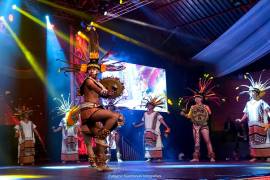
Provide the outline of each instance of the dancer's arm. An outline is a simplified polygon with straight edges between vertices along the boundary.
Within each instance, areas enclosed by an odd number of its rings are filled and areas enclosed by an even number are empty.
[[[207,105],[205,105],[205,107],[209,115],[211,115],[212,112],[211,111],[210,107]]]
[[[144,125],[144,122],[140,122],[139,124],[133,123],[133,126],[136,128],[140,127]]]
[[[191,118],[191,114],[192,112],[191,111],[193,107],[192,105],[189,111],[190,112],[186,114],[184,111],[183,112],[182,110],[180,114],[185,117],[189,119]]]
[[[62,130],[62,127],[60,126],[57,128],[56,129],[53,125],[52,129],[54,133],[58,132]]]
[[[241,122],[247,119],[248,115],[247,117],[247,113],[244,113],[244,114],[241,119],[236,119],[236,121]]]
[[[144,125],[144,115],[146,114],[143,114],[142,120],[141,120],[139,124],[138,122],[138,124],[134,122],[134,123],[131,124],[136,128],[140,127]]]
[[[15,138],[19,138],[20,136],[20,130],[19,125],[17,125],[14,127],[15,131]]]
[[[33,128],[34,133],[35,133],[39,140],[42,146],[44,151],[46,152],[46,149],[45,144],[40,135],[36,128]]]
[[[160,120],[159,118],[160,123],[164,125],[166,128],[165,133],[170,133],[170,129],[168,125],[166,123],[162,117]]]
[[[134,121],[133,126],[136,128],[143,126],[145,124],[144,119],[144,114],[143,116],[140,123],[136,124]]]
[[[96,82],[93,82],[95,81],[91,79],[87,79],[86,82],[87,87],[89,87],[94,90],[94,91],[100,95],[105,97],[113,95],[110,91],[109,93],[107,89],[102,89],[101,86],[100,88]]]

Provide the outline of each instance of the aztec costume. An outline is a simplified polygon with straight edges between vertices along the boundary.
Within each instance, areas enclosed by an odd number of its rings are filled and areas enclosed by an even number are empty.
[[[109,145],[108,155],[106,155],[110,158],[108,159],[109,161],[112,157],[112,151],[115,151],[116,153],[116,157],[118,162],[122,162],[120,148],[120,134],[118,130],[113,130],[109,136],[107,137],[107,141]]]
[[[167,125],[163,120],[163,118],[159,112],[152,112],[146,111],[143,116],[141,124],[145,126],[144,137],[145,156],[148,160],[153,159],[162,159],[162,151],[163,147],[160,129],[160,125],[162,124],[167,128],[165,132],[167,136],[167,134],[171,131]],[[153,97],[155,98],[149,97],[151,98],[144,98],[145,102],[146,101],[145,105],[147,108],[149,104],[153,106],[153,108],[158,107],[162,107],[163,103],[164,105],[163,98]],[[135,127],[139,127],[140,125],[136,126],[135,124]]]
[[[61,95],[61,99],[59,98],[54,98],[54,100],[57,100],[60,104],[59,108],[57,106],[58,113],[65,116],[60,122],[57,129],[53,129],[55,133],[61,130],[62,130],[62,142],[61,155],[61,159],[63,163],[67,161],[79,161],[78,146],[78,135],[79,123],[78,118],[79,120],[78,110],[79,110],[77,106],[72,106],[73,103],[69,101],[69,97],[66,101],[63,96],[64,95]]]
[[[16,137],[18,137],[18,164],[22,165],[27,164],[34,164],[35,160],[35,133],[37,134],[41,142],[43,143],[39,135],[36,130],[36,126],[33,122],[28,119],[30,115],[33,111],[24,106],[22,106],[22,108],[15,109],[18,111],[14,114],[14,115],[18,117],[20,119],[19,123],[15,127],[16,133]]]
[[[117,113],[104,109],[99,101],[99,97],[108,98],[115,98],[122,94],[124,88],[122,84],[118,79],[110,78],[105,78],[99,81],[89,76],[85,80],[81,86],[80,90],[80,94],[85,96],[86,93],[91,93],[92,98],[94,96],[93,101],[84,100],[86,101],[80,105],[81,116],[82,120],[82,127],[83,133],[96,138],[97,139],[103,141],[110,133],[113,130],[118,126],[118,123],[123,123],[123,116]],[[105,155],[105,149],[100,148],[97,142],[97,149],[101,149],[102,153],[97,153],[96,159],[97,166],[104,166],[107,159]],[[92,59],[88,64],[88,68],[94,67],[100,70],[98,67],[97,59]],[[102,126],[97,127],[96,122],[101,122]],[[87,129],[85,132],[86,126],[89,128],[89,132]],[[112,92],[114,93],[112,95],[108,94]],[[89,139],[88,137],[85,138]],[[91,161],[91,159],[88,160]]]
[[[191,107],[189,111],[186,115],[183,111],[182,113],[188,118],[192,120],[193,126],[194,149],[193,158],[191,161],[194,162],[199,161],[200,155],[200,135],[201,133],[207,146],[208,154],[209,159],[210,157],[210,161],[214,162],[215,160],[215,154],[212,147],[211,141],[209,135],[209,129],[208,124],[209,116],[211,113],[211,111],[209,107],[201,102],[191,106]],[[220,99],[213,90],[216,86],[211,86],[213,78],[214,77],[209,77],[208,73],[207,75],[203,76],[205,77],[199,79],[199,90],[193,90],[189,88],[193,93],[194,95],[192,96],[181,98],[181,101],[183,101],[186,103],[186,107],[184,111],[186,110],[190,100],[198,98],[202,100],[204,99],[209,101],[213,101],[218,104],[220,103]]]
[[[119,124],[123,124],[123,116],[103,108],[100,102],[100,97],[114,99],[121,95],[124,89],[123,85],[118,78],[109,77],[101,80],[102,81],[97,80],[97,74],[94,73],[109,71],[119,71],[125,69],[121,64],[117,66],[117,63],[109,64],[99,64],[99,61],[109,54],[106,54],[103,58],[99,59],[99,49],[98,38],[97,33],[94,28],[90,28],[88,33],[89,39],[89,58],[83,61],[89,64],[75,64],[71,67],[59,69],[66,72],[90,72],[89,74],[83,82],[79,90],[79,95],[83,97],[84,101],[80,106],[81,119],[82,123],[81,130],[84,136],[85,143],[88,147],[89,161],[91,166],[97,165],[98,170],[106,170],[107,167],[106,162],[107,159],[105,154],[105,150],[107,146],[104,142],[105,142],[105,138],[109,135],[111,131],[115,129]],[[96,138],[96,151],[95,153],[96,157],[94,156],[93,149],[90,142],[91,137]]]
[[[253,159],[250,161],[255,161],[257,157],[270,157],[270,133],[269,129],[268,120],[270,109],[269,105],[265,101],[261,99],[265,94],[266,90],[270,89],[269,83],[269,79],[263,83],[261,80],[262,74],[261,72],[260,77],[257,82],[253,79],[251,75],[247,73],[244,77],[250,81],[250,85],[241,85],[235,89],[239,89],[241,86],[248,89],[239,93],[241,94],[250,93],[250,100],[247,102],[243,111],[244,115],[240,121],[240,122],[247,118],[248,118],[249,134],[250,155]],[[256,93],[254,94],[251,93]]]

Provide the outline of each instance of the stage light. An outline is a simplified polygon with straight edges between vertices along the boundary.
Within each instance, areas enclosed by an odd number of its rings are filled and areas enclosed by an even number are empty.
[[[168,104],[172,106],[173,105],[173,101],[170,99],[167,100]]]
[[[170,55],[157,49],[137,40],[122,34],[112,30],[106,27],[102,26],[101,25],[94,22],[91,22],[90,25],[103,31],[113,35],[119,38],[136,45],[143,48],[147,49],[159,55],[161,55],[170,59],[172,59],[174,58]]]
[[[83,33],[80,31],[78,31],[77,34],[84,39],[89,42],[89,38]]]
[[[54,29],[54,25],[53,24],[49,24],[51,25],[48,25],[48,29],[53,30]]]
[[[92,30],[96,31],[96,28],[94,26],[95,23],[93,22],[89,22],[91,23],[87,26],[86,30],[88,31]]]
[[[106,10],[104,13],[105,17],[108,13]]]
[[[13,22],[14,21],[14,17],[13,14],[9,14],[8,18],[10,22]]]
[[[40,3],[42,3],[49,6],[59,9],[66,12],[70,14],[73,14],[77,16],[77,17],[81,17],[81,18],[89,20],[93,18],[88,14],[84,12],[77,10],[71,9],[73,8],[68,8],[64,6],[62,6],[54,2],[51,2],[51,0],[35,0],[38,1]]]
[[[119,3],[122,4],[123,4],[123,0],[120,0]]]
[[[48,178],[51,176],[43,175],[31,175],[19,174],[15,174],[13,175],[0,175],[0,179],[10,180],[23,179],[39,179]]]
[[[0,20],[3,21],[4,20],[4,16],[0,16]]]
[[[12,5],[12,9],[14,10],[18,7],[15,5],[16,4]]]
[[[37,18],[26,11],[25,11],[22,9],[17,7],[16,10],[16,11],[20,12],[20,13],[36,23],[45,28],[47,28],[47,24]],[[70,41],[69,35],[67,35],[60,31],[56,30],[54,30],[57,36],[64,40],[65,41],[73,45],[74,45],[73,42]],[[47,19],[47,16],[45,16],[47,21],[48,18],[49,20],[49,15]]]
[[[23,53],[26,59],[33,69],[34,71],[44,84],[46,84],[46,80],[45,75],[43,70],[35,58],[32,54],[23,43],[18,37],[15,33],[11,28],[7,22],[3,19],[2,21],[4,25],[11,35]]]

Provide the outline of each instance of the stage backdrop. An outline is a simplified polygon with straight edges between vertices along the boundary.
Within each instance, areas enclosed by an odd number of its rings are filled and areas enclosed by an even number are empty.
[[[122,63],[126,67],[123,71],[115,72],[106,72],[102,73],[102,78],[109,77],[118,77],[122,83],[126,86],[123,94],[120,98],[119,103],[117,103],[117,106],[125,107],[129,109],[136,110],[145,110],[147,109],[143,106],[144,102],[144,98],[149,96],[153,97],[158,96],[163,97],[165,104],[161,108],[157,107],[155,111],[164,112],[168,112],[167,101],[166,74],[165,69],[158,68],[140,65],[128,63]],[[109,64],[112,61],[108,61]]]

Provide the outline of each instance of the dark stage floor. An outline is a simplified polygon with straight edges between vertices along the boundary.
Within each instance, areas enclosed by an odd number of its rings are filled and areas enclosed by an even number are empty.
[[[130,180],[134,179],[138,180],[145,179],[213,179],[270,179],[270,163],[265,163],[231,162],[203,163],[175,162],[151,163],[135,161],[128,161],[130,162],[116,163],[113,162],[109,165],[115,170],[111,172],[102,173],[88,167],[86,163],[78,164],[59,165],[37,166],[4,166],[0,167],[0,180],[5,179],[34,179],[38,178],[45,179],[63,179],[67,180],[80,179],[91,179],[95,180],[100,179],[118,179],[116,180],[125,179]],[[253,178],[257,176],[261,178]]]

